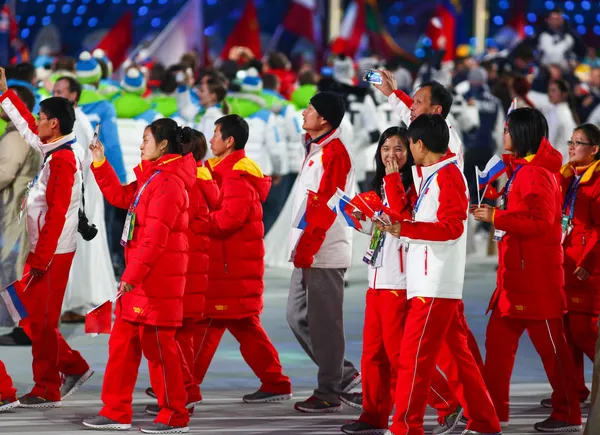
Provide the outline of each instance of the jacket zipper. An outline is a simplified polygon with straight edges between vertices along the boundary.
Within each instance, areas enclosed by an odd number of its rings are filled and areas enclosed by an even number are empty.
[[[425,275],[428,275],[428,248],[429,247],[425,246],[424,267],[424,271]]]
[[[222,248],[223,253],[224,265],[224,271],[226,275],[228,272],[228,266],[226,252],[225,241],[223,241],[223,250]]]
[[[403,258],[403,247],[401,246],[399,250],[400,258],[400,272],[403,273],[404,273]]]

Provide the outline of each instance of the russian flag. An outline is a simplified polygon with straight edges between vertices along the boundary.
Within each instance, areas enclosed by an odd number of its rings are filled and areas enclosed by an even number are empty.
[[[293,228],[296,228],[302,230],[306,229],[308,224],[306,218],[307,204],[308,196],[305,196],[296,216],[295,215],[294,219],[292,223]]]
[[[19,295],[23,290],[21,281],[17,281],[12,284],[6,288],[0,291],[0,295],[4,302],[10,315],[15,323],[16,324],[27,317],[28,315],[24,305],[20,299]]]
[[[479,204],[481,203],[482,195],[480,194],[481,190],[484,190],[484,197],[485,191],[489,185],[507,171],[507,167],[500,157],[494,155],[488,162],[482,172],[479,168],[475,167],[478,186]]]

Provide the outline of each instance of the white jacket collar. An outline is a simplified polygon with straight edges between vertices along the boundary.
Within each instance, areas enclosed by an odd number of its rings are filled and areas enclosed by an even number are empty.
[[[43,143],[40,144],[40,147],[44,155],[63,145],[76,139],[74,132],[61,137],[51,142]]]
[[[414,184],[415,185],[417,194],[420,194],[421,187],[426,180],[440,169],[450,164],[454,163],[458,163],[458,157],[454,154],[449,154],[436,163],[432,165],[428,166],[422,166],[416,165],[412,167],[413,172]]]
[[[307,157],[311,156],[323,148],[332,141],[336,139],[341,139],[341,128],[339,127],[333,130],[323,138],[321,140],[312,142],[310,144],[310,148]],[[305,138],[309,137],[305,135]]]

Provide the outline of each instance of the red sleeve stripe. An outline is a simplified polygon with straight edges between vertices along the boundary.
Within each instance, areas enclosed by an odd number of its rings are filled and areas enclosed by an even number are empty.
[[[400,90],[395,90],[394,92],[395,96],[399,99],[409,108],[411,107],[413,103],[413,99],[408,95],[404,92]]]

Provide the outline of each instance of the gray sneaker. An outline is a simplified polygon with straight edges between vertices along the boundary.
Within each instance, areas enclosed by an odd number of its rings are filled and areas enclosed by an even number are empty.
[[[351,421],[341,426],[341,431],[347,434],[373,435],[381,435],[385,434],[387,430],[378,428],[369,424],[365,422],[359,421]]]
[[[340,388],[341,392],[346,393],[350,392],[352,389],[356,387],[362,383],[362,377],[360,372],[356,372],[351,379],[344,382],[340,385]]]
[[[483,433],[471,430],[466,430],[462,432],[462,435],[502,435],[502,432],[492,433]]]
[[[65,375],[63,383],[60,390],[61,398],[63,400],[67,398],[73,394],[86,382],[91,378],[94,372],[90,367],[84,374],[80,375]]]
[[[362,392],[358,393],[340,393],[339,398],[341,402],[351,407],[356,409],[363,410],[363,393]]]
[[[251,394],[244,395],[242,399],[246,403],[263,403],[278,402],[292,399],[292,393],[284,394],[278,394],[266,392],[259,390]]]
[[[568,422],[556,420],[552,418],[549,418],[545,420],[534,424],[534,429],[539,432],[552,433],[578,432],[582,430],[582,425],[577,425],[569,424]]]
[[[86,419],[83,421],[83,425],[89,428],[99,430],[110,430],[125,431],[131,429],[131,424],[122,424],[101,415],[97,415],[97,416]]]
[[[21,397],[19,401],[20,403],[19,407],[24,408],[54,408],[61,407],[62,404],[61,401],[52,401],[30,394]]]
[[[459,406],[454,412],[446,417],[442,423],[434,428],[432,432],[435,435],[443,435],[451,433],[456,427],[461,420],[463,413],[463,408]]]
[[[154,424],[144,427],[140,427],[140,431],[143,433],[152,434],[175,434],[186,433],[190,430],[188,426],[181,427],[177,427],[171,426],[161,423],[152,423]]]

